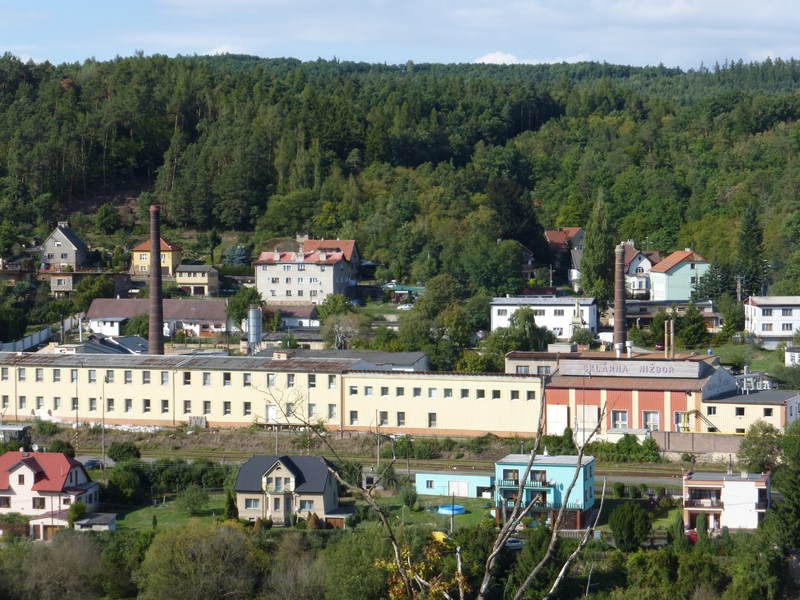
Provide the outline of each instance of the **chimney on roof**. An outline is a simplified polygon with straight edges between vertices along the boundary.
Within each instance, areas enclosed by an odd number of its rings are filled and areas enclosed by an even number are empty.
[[[150,239],[151,243],[149,273],[150,286],[149,295],[149,330],[148,351],[150,355],[164,355],[163,328],[163,303],[160,242],[160,208],[156,205],[150,205]]]
[[[615,347],[621,348],[625,346],[626,338],[626,311],[625,266],[624,261],[625,247],[622,242],[615,247],[615,289],[614,312],[614,335],[613,339]]]

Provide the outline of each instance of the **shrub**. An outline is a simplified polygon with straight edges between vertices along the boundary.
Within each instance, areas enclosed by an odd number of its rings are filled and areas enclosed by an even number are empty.
[[[289,520],[292,527],[296,526],[298,521],[298,518],[296,513],[292,513]]]
[[[306,522],[306,528],[309,530],[315,530],[324,529],[325,525],[315,513],[311,513],[308,518]]]
[[[681,461],[686,462],[691,462],[692,458],[692,454],[688,452],[682,452],[680,456]]]
[[[139,448],[132,442],[121,442],[115,441],[110,444],[107,454],[107,456],[116,462],[122,462],[139,459],[141,455]]]
[[[649,536],[652,526],[650,518],[638,502],[627,502],[614,509],[609,518],[609,525],[613,533],[616,546],[621,550],[626,551],[636,550]]]
[[[266,529],[271,529],[273,526],[273,521],[271,518],[267,518],[262,521],[263,528]]]
[[[640,483],[638,487],[639,488],[640,496],[643,497],[647,495],[648,495],[648,489],[649,489],[647,485],[643,483]]]
[[[408,484],[401,487],[400,492],[401,497],[405,506],[412,508],[417,501],[418,497],[416,490],[412,485]]]
[[[51,421],[44,420],[40,419],[36,419],[35,425],[35,429],[38,434],[44,436],[52,436],[58,434],[60,430],[58,423]]]
[[[624,483],[620,482],[614,482],[612,485],[613,493],[616,498],[622,498],[626,497],[626,491]]]
[[[75,458],[75,450],[73,446],[68,442],[61,440],[53,440],[50,444],[47,449],[49,452],[56,453],[62,453],[71,458]]]
[[[641,488],[637,486],[634,486],[630,488],[630,494],[631,498],[636,499],[640,499],[642,496]]]

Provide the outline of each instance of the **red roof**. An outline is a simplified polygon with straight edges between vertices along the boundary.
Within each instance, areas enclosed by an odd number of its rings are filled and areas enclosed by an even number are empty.
[[[708,263],[703,257],[691,250],[683,250],[674,252],[653,266],[650,271],[652,273],[667,273],[675,267],[684,262],[689,262]]]
[[[309,239],[304,241],[302,250],[306,253],[322,250],[323,251],[341,251],[348,262],[352,262],[353,253],[355,248],[355,240],[313,240]]]
[[[24,464],[34,472],[35,481],[31,489],[35,491],[44,491],[59,492],[63,490],[70,470],[75,467],[83,468],[80,463],[62,453],[35,453],[16,451],[10,451],[0,456],[0,489],[7,490],[9,486],[9,473],[20,464]]]
[[[165,252],[170,251],[181,251],[181,248],[179,246],[169,243],[162,238],[159,238],[160,244],[160,250]],[[146,251],[150,251],[150,239],[134,247],[132,251],[137,252]]]
[[[273,252],[271,251],[261,252],[258,259],[252,262],[253,266],[275,264],[305,264],[334,265],[344,259],[347,259],[342,251],[332,251],[322,250],[318,251],[307,252],[303,254],[294,252]]]
[[[553,252],[557,253],[566,252],[568,248],[568,243],[575,235],[581,231],[581,227],[563,227],[557,230],[545,230],[545,236]]]

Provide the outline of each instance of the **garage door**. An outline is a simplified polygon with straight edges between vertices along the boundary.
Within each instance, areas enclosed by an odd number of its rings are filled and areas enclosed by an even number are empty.
[[[468,485],[466,481],[448,481],[448,495],[452,496],[453,495],[460,497],[468,497]]]

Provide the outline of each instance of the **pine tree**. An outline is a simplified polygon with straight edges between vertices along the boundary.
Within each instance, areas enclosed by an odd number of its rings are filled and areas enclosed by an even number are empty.
[[[226,495],[224,510],[224,520],[233,520],[238,519],[238,508],[231,492],[227,490]]]
[[[764,292],[763,287],[766,281],[766,261],[764,256],[765,252],[763,240],[763,231],[759,224],[757,212],[755,206],[751,205],[745,211],[742,217],[738,238],[735,266],[736,276],[741,279],[741,299],[754,295],[760,295]]]
[[[609,230],[602,190],[598,195],[592,211],[591,218],[585,229],[584,248],[580,267],[582,288],[585,295],[595,297],[600,306],[606,306],[611,299],[613,288],[615,253],[613,239]]]
[[[678,335],[683,345],[688,348],[691,348],[703,345],[708,340],[708,334],[703,317],[693,302],[690,302],[680,322],[681,326],[680,331]]]

